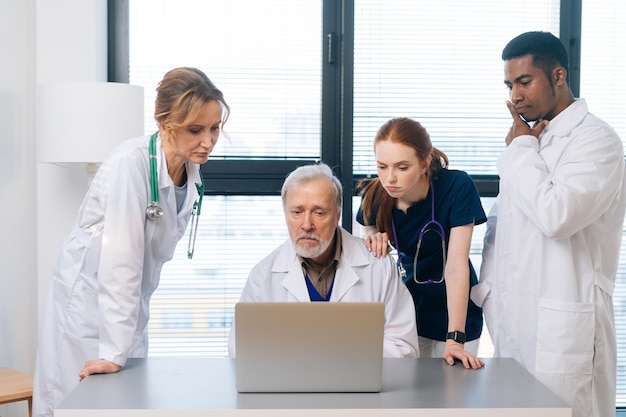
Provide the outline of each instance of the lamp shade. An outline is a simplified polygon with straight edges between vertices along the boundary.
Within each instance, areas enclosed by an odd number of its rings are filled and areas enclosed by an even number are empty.
[[[38,93],[38,156],[40,162],[57,163],[100,163],[116,145],[128,138],[144,135],[144,92],[143,87],[121,83],[101,82],[63,82],[40,85]]]

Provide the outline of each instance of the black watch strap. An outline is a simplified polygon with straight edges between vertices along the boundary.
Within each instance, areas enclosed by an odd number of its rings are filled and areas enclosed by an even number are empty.
[[[466,335],[464,332],[456,331],[451,331],[453,332],[448,332],[446,336],[446,340],[453,340],[458,343],[464,344],[466,341]]]

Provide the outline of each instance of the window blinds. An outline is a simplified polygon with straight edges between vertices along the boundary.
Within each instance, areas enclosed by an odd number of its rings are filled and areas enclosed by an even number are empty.
[[[559,34],[559,1],[481,1],[449,0],[444,3],[433,1],[393,0],[355,0],[354,99],[354,174],[376,174],[371,142],[377,130],[388,119],[397,116],[408,116],[420,121],[429,132],[434,145],[449,156],[452,168],[464,170],[472,174],[496,174],[495,160],[504,147],[504,139],[511,123],[510,115],[505,105],[508,94],[503,82],[502,49],[511,38],[526,30],[546,30]]]
[[[193,66],[203,70],[222,92],[232,111],[230,118],[225,127],[229,139],[221,138],[211,156],[234,159],[257,158],[316,158],[320,156],[321,71],[322,7],[319,1],[296,2],[289,0],[276,0],[260,2],[255,0],[232,0],[217,2],[197,0],[130,0],[130,83],[144,86],[146,99],[145,112],[146,133],[155,131],[154,113],[155,87],[166,72],[174,67]]]
[[[626,32],[623,27],[626,16],[626,3],[620,0],[598,0],[593,2],[583,2],[582,16],[581,73],[580,96],[586,99],[589,111],[609,123],[625,142],[626,138],[626,104],[623,98],[626,94],[626,87],[623,76],[626,71],[626,57],[623,46],[626,42]],[[617,378],[617,406],[626,407],[626,240],[623,238],[620,256],[620,260],[613,297],[616,323],[618,355]]]

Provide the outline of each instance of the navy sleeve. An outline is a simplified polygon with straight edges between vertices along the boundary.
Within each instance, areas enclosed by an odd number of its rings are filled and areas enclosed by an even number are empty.
[[[356,214],[356,220],[359,224],[364,225],[363,213],[361,207],[360,205]]]
[[[360,224],[364,226],[365,226],[365,223],[361,206],[360,205],[356,214],[356,221]],[[371,216],[370,216],[368,224],[371,225],[375,225],[376,223],[376,217],[378,209],[377,207],[373,207],[372,210]]]
[[[453,191],[450,195],[453,200],[450,215],[450,227],[454,227],[461,226],[473,223],[476,225],[486,222],[487,218],[481,203],[479,194],[475,184],[469,175],[463,171],[456,171],[456,178],[453,184]]]

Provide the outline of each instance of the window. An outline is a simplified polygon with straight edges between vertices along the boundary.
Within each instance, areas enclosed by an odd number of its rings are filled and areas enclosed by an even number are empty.
[[[220,140],[211,157],[215,159],[320,158],[321,63],[321,3],[313,1],[298,3],[287,0],[260,2],[253,0],[231,0],[218,3],[194,0],[131,0],[130,8],[130,83],[145,86],[146,104],[146,133],[156,130],[153,114],[156,85],[166,71],[178,66],[191,66],[201,68],[223,92],[233,112],[225,128],[231,140]]]
[[[444,7],[438,2],[355,0],[354,83],[354,173],[371,175],[376,173],[372,149],[372,139],[378,128],[388,119],[395,116],[408,116],[420,121],[429,132],[434,144],[449,156],[452,167],[474,174],[497,174],[495,160],[504,147],[503,139],[510,126],[510,115],[504,103],[508,96],[503,80],[502,49],[509,40],[523,31],[538,29],[559,33],[559,1],[508,2],[449,0]]]

